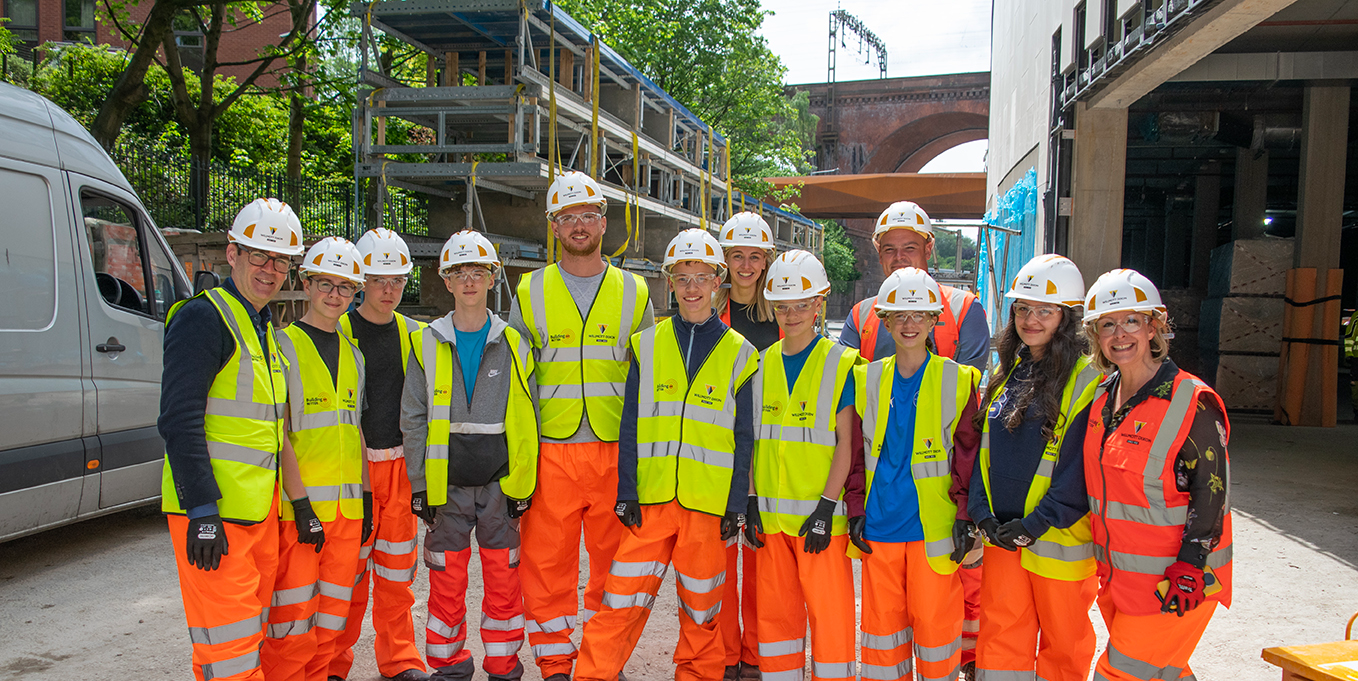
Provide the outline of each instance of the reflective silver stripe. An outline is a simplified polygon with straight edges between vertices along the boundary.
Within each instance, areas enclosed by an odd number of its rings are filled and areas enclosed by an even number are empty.
[[[333,427],[340,425],[358,425],[357,410],[336,409],[334,410],[302,414],[291,421],[290,425],[291,431],[296,432]]]
[[[1124,571],[1152,575],[1163,575],[1166,569],[1177,560],[1177,556],[1151,556],[1113,551],[1111,566]],[[1229,545],[1209,553],[1207,559],[1207,565],[1215,569],[1219,569],[1232,560],[1233,547]],[[1095,558],[1101,562],[1108,563],[1107,553],[1104,547],[1095,544],[1094,551]]]
[[[818,507],[820,499],[810,500],[799,500],[760,496],[758,500],[759,511],[764,512],[801,516],[810,516]],[[847,507],[844,501],[840,499],[835,506],[833,516],[847,516]]]
[[[803,677],[803,668],[799,668],[792,670],[772,672],[773,671],[761,671],[761,677],[763,681],[802,681]]]
[[[548,340],[548,329],[545,294],[545,282],[546,270],[542,269],[529,273],[529,301],[533,309],[533,326],[532,331],[537,337],[537,346],[543,351],[547,350]]]
[[[201,670],[204,681],[242,674],[260,667],[260,653],[257,649],[233,658],[202,665]]]
[[[1040,460],[1035,473],[1035,477],[1046,478],[1051,478],[1054,471],[1055,459],[1045,456]]]
[[[506,430],[505,423],[503,422],[488,424],[466,423],[450,423],[450,433],[455,434],[488,435],[503,434]]]
[[[484,642],[484,649],[487,657],[506,657],[516,655],[522,646],[522,640],[518,640],[507,642]]]
[[[853,678],[855,675],[855,663],[851,662],[829,663],[817,661],[813,659],[812,666],[815,678]]]
[[[1162,527],[1175,527],[1184,525],[1187,521],[1187,506],[1181,506],[1153,508],[1133,505],[1115,501],[1109,503],[1105,512],[1101,500],[1090,495],[1089,500],[1091,508],[1094,512],[1106,518]],[[1154,482],[1159,483],[1158,476]]]
[[[822,429],[815,427],[807,427],[787,426],[776,424],[761,424],[757,439],[766,440],[777,440],[789,443],[802,443],[828,447],[833,447],[837,441],[836,434],[832,431]]]
[[[835,421],[834,411],[837,406],[834,402],[834,392],[840,388],[836,381],[839,364],[844,354],[850,349],[836,343],[831,343],[825,361],[817,394],[817,416],[812,437],[807,440],[816,444],[825,444],[814,439],[819,436],[830,435],[830,441],[827,446],[834,446],[834,441],[832,428]]]
[[[275,607],[305,603],[318,595],[321,592],[317,583],[310,584],[281,590],[275,590],[272,595],[271,606]]]
[[[587,608],[582,608],[580,611],[580,621],[582,625],[588,622],[596,613],[598,612]]]
[[[343,500],[361,500],[363,496],[362,483],[349,483],[340,485],[314,486],[307,486],[306,491],[311,502],[337,502]]]
[[[725,469],[734,469],[734,454],[697,446],[687,442],[682,442],[678,453],[679,457],[686,458],[702,464]]]
[[[991,670],[979,668],[976,669],[976,681],[1039,681],[1035,671]]]
[[[276,421],[279,415],[278,405],[257,403],[250,400],[237,400],[208,397],[205,413],[228,417],[267,421]],[[249,367],[248,363],[242,362],[245,366]],[[253,382],[251,387],[253,391]]]
[[[915,644],[916,655],[920,660],[928,662],[945,662],[954,655],[959,653],[961,649],[961,636],[951,642],[944,645],[931,647],[921,645],[917,640]]]
[[[427,631],[444,638],[451,638],[457,635],[462,628],[462,622],[459,622],[454,625],[450,625],[444,622],[432,613],[428,615],[426,626]]]
[[[1094,557],[1094,549],[1092,543],[1084,543],[1076,545],[1066,545],[1051,541],[1038,539],[1024,549],[1045,558],[1066,562],[1076,562],[1089,559]]]
[[[555,633],[573,630],[576,626],[576,618],[573,616],[561,616],[538,624],[535,620],[527,620],[525,626],[527,633]]]
[[[873,681],[896,681],[900,679],[909,679],[913,667],[911,658],[891,666],[861,664],[861,675],[863,679],[869,679]]]
[[[653,326],[640,332],[637,337],[638,360],[637,364],[639,371],[638,414],[656,413],[658,408],[656,399],[654,367],[655,337],[655,327]],[[641,452],[642,444],[638,443],[638,457],[644,456]]]
[[[945,538],[925,543],[926,553],[926,557],[931,557],[948,556],[953,552],[954,546],[951,536]]]
[[[865,388],[867,405],[863,405],[862,422],[862,432],[864,440],[865,465],[866,471],[870,473],[874,472],[878,459],[873,441],[876,436],[876,423],[881,405],[881,398],[880,391],[884,364],[880,362],[873,362],[867,366],[865,372],[866,384]]]
[[[675,441],[663,441],[659,442],[637,442],[637,456],[639,459],[646,458],[655,458],[672,456],[676,456],[680,448],[681,444]]]
[[[432,643],[426,643],[426,653],[427,657],[437,659],[448,659],[455,655],[462,650],[465,644],[465,640],[461,640],[452,642],[440,644]]]
[[[895,633],[884,635],[877,635],[864,632],[861,635],[861,648],[883,651],[888,651],[912,642],[912,627],[907,627]]]
[[[615,594],[608,592],[604,592],[602,599],[602,604],[608,608],[617,609],[621,609],[633,607],[641,607],[647,609],[651,609],[655,600],[656,596],[653,594],[643,592],[626,595]]]
[[[695,623],[701,626],[715,618],[719,613],[721,609],[721,602],[719,601],[710,608],[703,610],[695,610],[680,598],[680,604],[682,611],[688,615]]]
[[[628,346],[636,312],[638,300],[638,289],[636,276],[626,271],[622,271],[623,287],[623,293],[621,309],[620,331],[618,335],[619,345],[625,350]]]
[[[1110,643],[1107,649],[1108,661],[1113,668],[1137,678],[1146,681],[1157,679],[1177,680],[1183,672],[1182,668],[1170,666],[1158,667],[1127,655],[1118,650]]]
[[[192,644],[215,645],[250,637],[261,633],[263,629],[260,616],[256,615],[236,622],[210,627],[188,627]]]
[[[645,577],[649,576],[663,578],[669,565],[665,562],[655,561],[628,562],[613,560],[608,573],[614,576],[628,578]]]
[[[558,363],[572,363],[584,360],[615,361],[621,362],[628,360],[626,346],[587,345],[579,347],[544,348],[540,350],[538,361],[545,364]],[[629,337],[624,334],[620,334],[620,339]]]
[[[423,551],[423,558],[425,563],[428,567],[442,569],[446,567],[446,558],[443,552],[438,552],[432,551],[426,546]]]
[[[267,629],[267,637],[275,639],[301,635],[310,632],[314,625],[315,616],[314,615],[305,619],[274,623],[269,623]]]
[[[210,459],[220,461],[229,461],[258,467],[270,470],[277,470],[277,456],[275,452],[267,452],[235,444],[210,440],[207,440],[207,447]]]
[[[318,582],[320,595],[340,600],[348,601],[352,599],[352,587],[335,584],[322,580]]]
[[[405,569],[400,569],[388,568],[379,564],[374,563],[372,570],[376,576],[390,582],[402,583],[413,581],[416,571],[416,566],[413,565]]]
[[[582,384],[539,384],[539,399],[579,399],[583,397],[622,397],[626,383],[616,382],[589,382]]]
[[[724,571],[710,578],[697,578],[686,575],[680,571],[676,570],[679,585],[686,590],[694,594],[703,594],[711,592],[723,586],[725,582],[726,575]]]
[[[941,432],[945,450],[950,458],[954,447],[953,436],[957,419],[959,415],[959,406],[957,402],[957,397],[959,376],[963,370],[961,365],[945,363],[942,369],[942,389],[940,405],[943,426]]]
[[[364,560],[368,559],[373,548],[372,544],[361,546],[359,556],[359,560]],[[378,540],[379,542],[382,540]]]
[[[677,406],[686,419],[701,423],[710,424],[726,428],[733,428],[735,421],[734,410],[717,409],[694,404],[688,404],[684,402],[667,402],[659,404]]]
[[[539,659],[550,656],[566,656],[576,653],[576,648],[569,640],[568,642],[530,646],[535,659]]]
[[[979,619],[968,618],[963,620],[963,633],[979,633]],[[964,649],[974,647],[974,638],[964,637],[963,642]]]
[[[517,615],[507,620],[491,618],[482,612],[480,623],[480,628],[484,630],[507,631],[512,631],[524,628],[525,624],[525,617],[522,615]]]
[[[922,480],[928,478],[946,477],[950,476],[950,468],[948,459],[938,459],[940,460],[927,461],[911,464],[911,473],[915,480]]]
[[[343,631],[346,627],[347,616],[344,616],[321,612],[316,614],[316,625],[321,628],[333,631]]]
[[[417,544],[416,539],[412,539],[402,542],[392,542],[387,540],[377,539],[373,545],[377,551],[388,555],[397,556],[403,556],[412,553],[415,549]]]
[[[920,681],[957,681],[958,677],[959,677],[960,665],[955,665],[952,670],[943,676],[939,677],[929,677],[922,674],[919,674]]]
[[[646,411],[641,411],[639,406],[638,417],[659,417],[664,416],[677,417],[682,415],[684,406],[683,400],[665,400],[657,402],[651,401],[647,403]]]
[[[224,294],[217,290],[208,290],[207,295],[215,304],[224,319],[233,336],[240,354],[240,369],[237,375],[236,395],[237,401],[253,403],[254,373],[250,345],[239,326],[235,315]],[[267,337],[261,350],[262,354],[267,355],[269,351]],[[275,338],[271,324],[268,328],[268,336]],[[267,383],[272,386],[272,376]]]
[[[447,460],[449,457],[449,445],[426,445],[426,460]]]
[[[805,638],[796,638],[787,640],[771,642],[759,642],[758,647],[760,657],[770,657],[804,653],[805,647]]]

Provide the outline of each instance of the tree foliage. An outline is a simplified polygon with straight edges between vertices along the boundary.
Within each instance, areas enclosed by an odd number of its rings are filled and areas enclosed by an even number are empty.
[[[959,271],[966,271],[975,272],[977,265],[977,245],[973,239],[962,233],[937,228],[934,232],[936,241],[932,259],[930,266],[936,271],[953,271],[955,263]],[[956,259],[958,254],[959,242],[961,259],[959,264]]]
[[[817,220],[824,230],[824,243],[822,257],[828,276],[834,286],[839,287],[841,282],[851,282],[860,279],[862,274],[857,267],[857,255],[854,247],[847,235],[843,226],[832,220]]]

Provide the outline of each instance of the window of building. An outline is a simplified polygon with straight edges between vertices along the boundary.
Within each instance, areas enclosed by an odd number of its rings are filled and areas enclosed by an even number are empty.
[[[1086,48],[1086,24],[1087,18],[1086,5],[1082,2],[1075,7],[1073,20],[1074,40],[1072,47],[1075,51],[1077,68],[1081,73],[1089,67],[1089,52]]]
[[[63,40],[70,42],[85,42],[92,43],[96,42],[95,29],[95,0],[64,0],[65,14],[63,36]]]
[[[10,21],[4,26],[18,39],[26,43],[33,44],[38,43],[38,0],[4,0],[4,14]]]
[[[172,26],[181,61],[184,66],[196,72],[201,71],[203,60],[204,36],[201,21],[187,10],[177,14],[173,20]]]

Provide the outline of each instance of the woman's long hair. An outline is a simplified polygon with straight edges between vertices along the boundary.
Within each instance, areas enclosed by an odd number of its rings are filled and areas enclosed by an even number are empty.
[[[1011,433],[1023,422],[1030,406],[1037,404],[1038,417],[1043,419],[1042,434],[1045,441],[1054,441],[1056,427],[1061,417],[1061,397],[1074,366],[1087,349],[1086,340],[1081,328],[1082,307],[1062,307],[1062,319],[1046,348],[1042,358],[1034,363],[1033,380],[1029,382],[1029,389],[1016,396],[1004,419],[1004,425]],[[1002,384],[1018,362],[1021,350],[1025,349],[1016,328],[1016,320],[1011,310],[1010,320],[1002,332],[997,344],[999,363],[990,379],[985,398],[973,421],[978,430],[984,428],[991,402]],[[1024,361],[1033,361],[1031,355],[1025,352]]]
[[[775,321],[771,303],[765,298],[764,289],[769,269],[774,257],[773,254],[767,254],[765,265],[758,279],[755,289],[755,298],[752,305],[747,310],[747,314],[752,321],[761,322]],[[714,297],[714,308],[720,313],[724,311],[730,299],[730,281],[733,277],[728,272],[727,284],[718,289]]]

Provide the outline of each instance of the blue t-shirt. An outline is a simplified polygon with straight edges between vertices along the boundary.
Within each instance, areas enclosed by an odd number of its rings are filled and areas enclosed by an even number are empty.
[[[466,395],[469,404],[473,396],[476,379],[487,339],[490,325],[488,320],[478,331],[466,332],[455,328],[457,351],[460,362]]]
[[[875,541],[900,543],[924,540],[924,535],[920,518],[918,494],[911,469],[917,401],[927,362],[910,377],[902,377],[899,371],[894,371],[890,408],[883,443],[866,505],[865,538]]]
[[[808,358],[819,342],[832,342],[823,337],[818,337],[801,351],[794,355],[781,354],[785,375],[787,391],[790,393]],[[839,403],[836,408],[835,413],[837,414],[844,409],[853,406],[855,386],[853,375],[851,371],[847,376]]]

